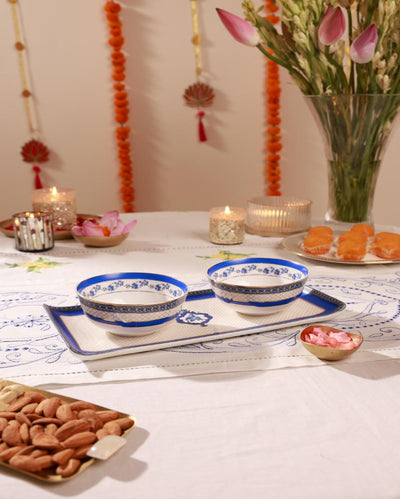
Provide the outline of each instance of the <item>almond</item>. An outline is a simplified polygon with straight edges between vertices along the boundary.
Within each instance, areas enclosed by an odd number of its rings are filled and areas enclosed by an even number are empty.
[[[84,432],[77,433],[71,436],[65,440],[63,441],[63,445],[67,448],[75,448],[90,444],[96,441],[97,439],[96,435],[92,432],[88,431],[82,431]]]
[[[43,408],[43,413],[45,417],[50,418],[54,418],[56,414],[57,408],[61,405],[61,401],[60,397],[51,397],[44,401]]]
[[[20,428],[19,431],[21,438],[22,442],[25,443],[29,443],[31,439],[30,440],[29,426],[25,423],[23,423]]]
[[[36,448],[32,451],[31,456],[34,457],[40,457],[48,454],[48,451],[44,449],[38,449]]]
[[[38,404],[35,410],[35,413],[41,415],[43,414],[43,410],[45,405],[48,399],[44,398]]]
[[[14,446],[0,452],[0,462],[9,461],[11,457],[12,457],[20,452],[24,447],[22,446]]]
[[[67,461],[67,463],[63,465],[59,465],[56,469],[56,473],[61,476],[64,477],[68,477],[72,475],[79,469],[80,465],[80,460],[73,458],[72,458]]]
[[[107,430],[109,434],[113,435],[117,435],[120,436],[122,432],[121,426],[115,421],[112,421],[105,423],[104,428],[105,429]]]
[[[33,445],[34,445],[40,448],[51,450],[59,449],[60,445],[58,439],[54,436],[53,435],[49,435],[43,432],[35,436],[32,440]]]
[[[76,419],[76,411],[71,410],[70,404],[63,404],[58,407],[58,408],[56,412],[56,417],[62,421],[62,422],[66,422],[71,420]]]
[[[32,456],[18,455],[14,455],[9,461],[10,465],[23,470],[35,473],[36,472],[40,471],[40,467],[38,463],[37,462],[37,458],[33,458]]]
[[[55,435],[55,434],[59,427],[56,424],[52,423],[48,423],[44,428],[44,432],[47,434],[51,435]]]
[[[96,432],[96,435],[98,439],[99,440],[110,434],[111,433],[107,430],[108,429],[104,427],[100,429]]]
[[[39,417],[39,418],[34,420],[32,423],[32,425],[46,425],[54,423],[55,424],[59,427],[62,423],[62,421],[56,418],[44,417]]]
[[[33,402],[26,405],[21,409],[21,413],[34,413],[36,408],[37,408],[38,404],[37,402]]]
[[[30,427],[29,432],[31,440],[33,440],[34,439],[36,435],[43,433],[44,433],[44,427],[39,425],[35,425]]]
[[[5,418],[0,418],[0,433],[2,432],[7,425],[8,424],[8,420]]]
[[[36,462],[39,467],[40,470],[46,469],[52,467],[54,464],[54,462],[51,455],[47,454],[48,455],[45,455],[35,458]]]
[[[21,425],[24,423],[28,426],[30,427],[31,426],[31,422],[27,415],[20,412],[18,413],[16,413],[15,418]]]
[[[66,464],[67,461],[75,454],[75,450],[70,448],[69,448],[59,451],[51,456],[53,457],[52,458],[55,463],[62,465]]]
[[[119,418],[119,414],[117,411],[111,410],[103,410],[99,411],[96,411],[96,413],[103,422],[105,423],[112,420]]]
[[[84,445],[75,449],[75,452],[73,457],[77,459],[82,459],[86,457],[87,457],[87,452],[92,446],[92,444],[86,444],[88,445]]]
[[[6,418],[4,419],[10,420],[15,418],[15,412],[7,411],[1,411],[0,414],[0,418]]]
[[[123,417],[125,418],[121,418],[114,420],[117,424],[118,423],[122,430],[125,430],[133,426],[134,422],[131,418],[127,417]]]
[[[101,428],[103,427],[103,422],[99,416],[97,415],[96,411],[89,409],[84,409],[86,410],[81,410],[78,415],[78,418],[86,420],[90,425],[90,429],[95,432]]]
[[[90,425],[87,421],[83,420],[72,420],[65,423],[56,431],[55,435],[59,441],[63,441],[74,434],[80,432],[89,430]]]
[[[34,391],[26,391],[25,394],[31,397],[32,402],[39,403],[43,400],[46,399],[45,395],[42,394],[42,393]]]
[[[19,425],[12,425],[9,423],[3,431],[2,434],[2,438],[4,442],[11,446],[13,446],[21,444],[22,442],[21,436],[19,430]]]
[[[12,402],[8,407],[8,411],[15,412],[16,412],[22,409],[25,405],[29,404],[32,400],[30,396],[25,394],[24,394]]]
[[[71,409],[79,412],[80,411],[86,409],[96,410],[96,407],[92,404],[88,402],[82,401],[74,401],[70,403],[70,405]]]

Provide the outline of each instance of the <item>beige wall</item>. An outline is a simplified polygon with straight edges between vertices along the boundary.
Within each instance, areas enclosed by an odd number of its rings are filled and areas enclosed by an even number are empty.
[[[265,58],[256,50],[237,44],[225,31],[215,13],[216,6],[241,14],[240,0],[198,0],[200,28],[203,39],[202,56],[204,80],[214,87],[216,95],[215,104],[206,113],[205,125],[209,140],[205,143],[198,143],[195,111],[183,105],[182,95],[185,88],[195,81],[190,4],[188,0],[151,1],[147,0],[125,0],[122,14],[128,59],[127,81],[130,92],[132,142],[136,195],[136,210],[141,211],[168,210],[206,210],[212,206],[228,204],[245,206],[248,199],[263,193],[264,133],[264,101]],[[76,188],[79,212],[99,213],[115,208],[120,209],[118,171],[113,131],[113,97],[103,0],[20,0],[31,72],[32,86],[36,101],[42,139],[51,150],[51,160],[43,165],[45,185]],[[33,179],[29,164],[22,162],[19,151],[23,143],[30,138],[22,99],[10,4],[5,1],[0,3],[0,76],[1,144],[0,155],[2,178],[0,189],[0,218],[8,218],[13,212],[30,208],[30,195]],[[313,215],[322,216],[326,207],[326,168],[321,137],[299,92],[282,69],[283,92],[282,103],[284,150],[281,164],[283,193],[313,199]],[[397,224],[400,214],[397,199],[400,176],[398,165],[400,133],[398,129],[389,146],[379,181],[375,205],[376,222]]]

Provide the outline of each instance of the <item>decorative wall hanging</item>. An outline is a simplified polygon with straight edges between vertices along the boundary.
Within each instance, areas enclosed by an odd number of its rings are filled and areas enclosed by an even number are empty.
[[[266,67],[267,71],[266,86],[267,121],[266,166],[266,170],[265,174],[266,180],[266,195],[271,196],[281,196],[280,156],[279,152],[282,148],[280,124],[281,122],[280,113],[280,97],[281,93],[279,65],[271,59],[267,58]],[[272,24],[277,24],[280,19],[277,13],[279,8],[276,4],[276,0],[266,0],[265,5],[265,9],[267,13],[267,18]]]
[[[28,62],[26,52],[19,7],[18,0],[8,0],[11,6],[12,15],[16,41],[14,46],[17,51],[22,85],[22,93],[27,119],[29,132],[33,138],[22,146],[21,153],[23,161],[33,163],[32,170],[35,174],[34,179],[34,187],[38,189],[42,188],[42,183],[40,177],[41,167],[34,163],[42,163],[48,161],[49,157],[49,150],[42,142],[38,140],[39,133],[35,109],[34,101],[29,80]]]
[[[194,47],[195,71],[197,81],[185,89],[183,97],[186,105],[198,109],[197,115],[198,121],[198,136],[200,142],[205,142],[207,139],[203,122],[203,118],[205,115],[203,108],[211,106],[214,98],[214,92],[211,86],[199,80],[202,74],[201,56],[200,45],[202,40],[199,32],[197,8],[196,0],[190,0],[191,6],[192,24],[193,32],[192,43]]]
[[[106,1],[104,8],[108,24],[110,36],[108,43],[112,50],[111,56],[112,68],[112,75],[114,94],[114,105],[115,111],[114,118],[117,124],[115,135],[117,143],[119,163],[119,176],[121,180],[120,194],[123,205],[122,206],[124,212],[133,212],[135,195],[133,183],[133,176],[131,155],[130,132],[130,126],[128,126],[129,110],[128,92],[125,83],[125,69],[126,58],[122,49],[124,44],[124,40],[122,30],[122,22],[119,15],[121,9],[121,5],[114,1]]]

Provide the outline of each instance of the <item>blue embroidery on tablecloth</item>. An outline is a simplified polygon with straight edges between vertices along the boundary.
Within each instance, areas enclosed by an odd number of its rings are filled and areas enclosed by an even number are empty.
[[[43,312],[43,303],[47,303],[60,306],[66,301],[67,297],[61,294],[37,292],[8,292],[0,294],[0,369],[11,367],[20,367],[35,363],[41,363],[50,364],[58,362],[68,349],[59,334],[55,333],[48,315]],[[32,328],[34,328],[34,337],[32,337]]]
[[[400,273],[396,272],[391,278],[367,277],[354,278],[340,277],[323,277],[310,279],[308,285],[317,290],[321,291],[346,303],[347,307],[342,313],[324,322],[324,324],[351,332],[363,334],[365,344],[371,344],[379,342],[391,343],[400,341]],[[248,351],[284,344],[289,347],[297,344],[298,334],[304,328],[300,326],[295,329],[289,328],[238,337],[231,339],[212,341],[167,349],[170,351],[186,353],[200,353],[205,352],[220,353]]]

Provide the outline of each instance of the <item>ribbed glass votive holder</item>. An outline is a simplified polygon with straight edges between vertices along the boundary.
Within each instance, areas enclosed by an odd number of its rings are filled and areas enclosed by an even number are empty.
[[[263,236],[279,236],[306,231],[311,226],[311,201],[294,197],[284,196],[266,196],[264,197],[257,197],[248,201],[246,215],[246,232],[252,234]]]

